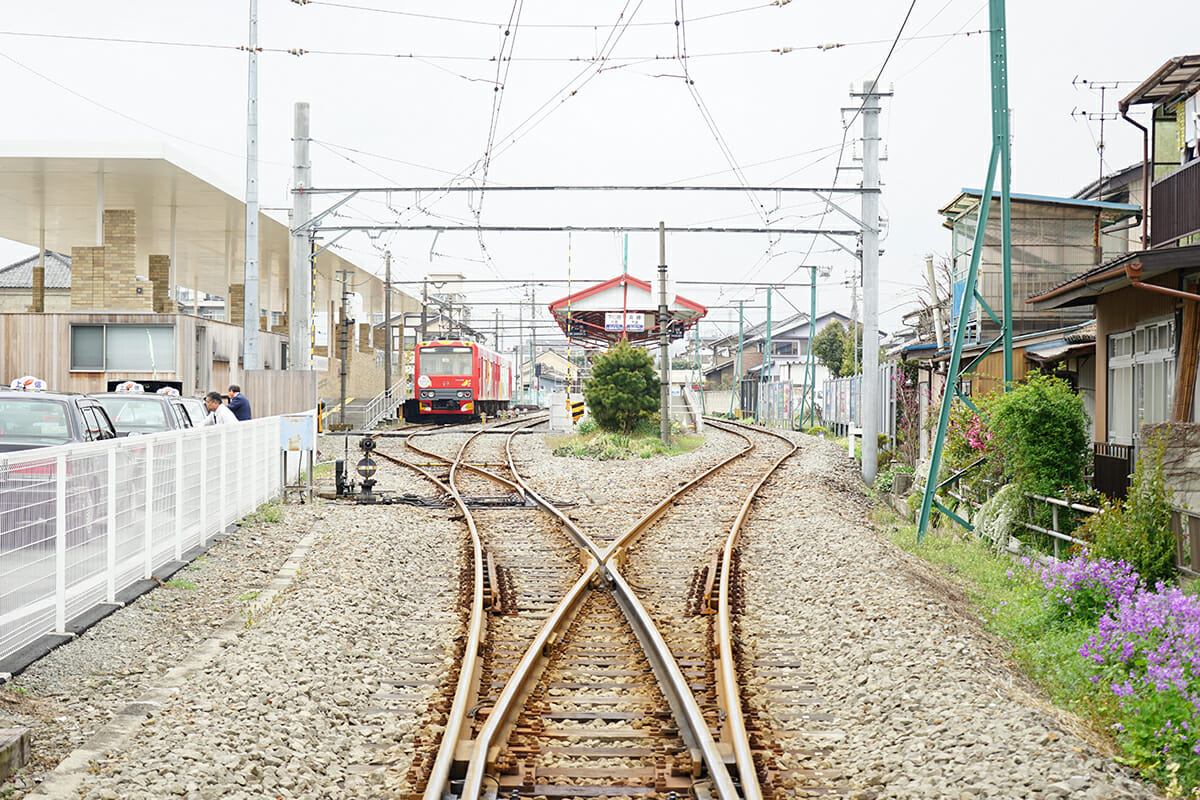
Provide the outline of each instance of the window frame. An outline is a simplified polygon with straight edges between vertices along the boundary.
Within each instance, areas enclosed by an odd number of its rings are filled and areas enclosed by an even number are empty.
[[[110,371],[108,348],[109,328],[136,329],[147,330],[151,328],[169,330],[171,339],[170,346],[171,362],[169,366],[150,364],[139,367],[110,368],[114,372],[158,372],[177,373],[179,361],[177,350],[179,343],[177,326],[173,324],[153,323],[70,323],[68,335],[69,357],[69,373],[93,373]],[[99,366],[79,366],[76,361],[76,352],[75,331],[83,328],[100,329],[100,358],[101,362]]]

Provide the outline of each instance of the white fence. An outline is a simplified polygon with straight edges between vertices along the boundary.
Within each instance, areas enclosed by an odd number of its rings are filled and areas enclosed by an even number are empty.
[[[48,634],[65,633],[70,621],[100,604],[115,602],[119,593],[206,542],[281,491],[280,425],[278,416],[250,421],[112,440],[0,454],[0,660]]]

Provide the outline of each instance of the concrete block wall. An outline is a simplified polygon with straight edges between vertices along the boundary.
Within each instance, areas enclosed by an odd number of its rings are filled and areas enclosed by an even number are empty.
[[[359,353],[373,353],[374,349],[372,341],[372,325],[369,323],[359,323],[358,347]]]

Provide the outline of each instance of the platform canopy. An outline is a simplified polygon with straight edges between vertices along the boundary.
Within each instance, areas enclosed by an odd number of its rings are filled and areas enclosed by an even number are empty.
[[[28,142],[0,141],[0,237],[37,247],[43,236],[46,249],[70,255],[72,247],[102,245],[102,218],[105,209],[133,209],[136,215],[135,272],[147,276],[149,254],[169,255],[171,287],[182,286],[220,297],[229,297],[230,286],[244,281],[245,205],[236,188],[221,188],[217,181],[203,176],[204,170],[173,149],[161,143],[65,142]],[[261,213],[259,217],[259,308],[280,311],[287,307],[289,233],[287,225]],[[365,295],[382,297],[382,282],[372,273],[326,250],[317,257],[317,271],[330,275],[352,270],[354,285],[365,287]]]
[[[651,283],[623,274],[552,303],[547,307],[569,340],[607,347],[625,337],[634,345],[652,346],[659,342],[660,330],[657,320],[659,292]],[[672,339],[679,339],[708,312],[704,306],[677,295],[668,294],[668,331]]]

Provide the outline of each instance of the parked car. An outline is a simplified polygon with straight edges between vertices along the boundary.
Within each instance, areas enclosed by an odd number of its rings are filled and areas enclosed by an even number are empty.
[[[192,397],[181,397],[180,401],[184,407],[190,419],[192,427],[197,427],[203,425],[206,418],[209,413],[204,403],[200,398]]]
[[[0,554],[11,552],[27,553],[53,545],[58,491],[58,461],[54,458],[21,458],[15,461],[2,454],[75,443],[115,439],[118,433],[101,404],[87,395],[0,390]],[[82,451],[68,455],[65,471],[66,522],[68,547],[74,547],[93,539],[102,528],[98,526],[100,510],[104,501],[102,472],[108,459],[103,453],[91,457]]]
[[[145,434],[195,427],[182,398],[175,395],[151,394],[135,392],[112,392],[91,395],[104,407],[116,428],[117,435]]]
[[[100,402],[87,395],[41,392],[7,391],[0,392],[0,452],[21,450],[79,442],[109,439],[117,436],[117,430]]]

